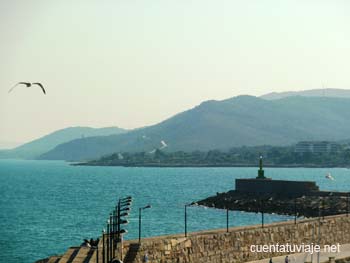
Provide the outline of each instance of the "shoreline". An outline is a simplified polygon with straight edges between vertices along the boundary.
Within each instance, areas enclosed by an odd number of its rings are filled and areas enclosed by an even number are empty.
[[[247,167],[256,168],[256,164],[206,164],[201,165],[193,164],[129,164],[111,165],[95,164],[86,162],[82,162],[78,163],[76,162],[69,164],[75,166],[99,166],[104,167],[108,166],[119,167],[140,167],[145,168],[149,167],[154,168],[231,168],[229,167],[238,168],[240,167],[245,168]],[[318,165],[314,164],[304,165],[293,164],[283,165],[268,164],[264,164],[264,167],[271,168],[339,168],[350,169],[350,167],[345,165],[344,166],[332,165]]]

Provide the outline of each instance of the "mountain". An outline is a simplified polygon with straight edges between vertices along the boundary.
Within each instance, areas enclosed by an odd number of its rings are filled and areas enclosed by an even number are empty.
[[[350,98],[306,97],[295,96],[276,100],[267,100],[251,96],[240,96],[221,101],[207,101],[192,109],[176,115],[158,124],[129,132],[124,134],[80,139],[74,140],[60,145],[39,157],[43,159],[78,160],[90,160],[116,152],[123,152],[152,151],[157,148],[161,148],[166,151],[174,151],[181,150],[186,151],[219,149],[223,150],[231,147],[265,145],[290,145],[302,140],[341,140],[350,138],[350,123],[348,117],[350,110]]]
[[[350,90],[344,89],[310,89],[312,90],[297,91],[279,92],[275,92],[269,93],[261,96],[259,97],[268,100],[272,100],[279,99],[292,96],[296,96],[315,97],[331,97],[346,98],[350,98]]]
[[[60,144],[68,142],[75,139],[84,137],[88,138],[92,136],[101,136],[115,134],[119,134],[125,132],[125,130],[120,128],[114,127],[99,128],[81,127],[71,127],[62,129],[49,134],[45,136],[22,145],[10,150],[0,150],[0,158],[17,158],[32,159],[36,158],[42,154],[51,150]]]

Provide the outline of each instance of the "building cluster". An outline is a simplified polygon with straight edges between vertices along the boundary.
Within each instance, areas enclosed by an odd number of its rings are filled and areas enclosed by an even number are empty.
[[[340,144],[334,143],[336,142],[326,141],[301,141],[296,144],[295,148],[295,152],[298,153],[327,153],[338,152],[340,149]]]

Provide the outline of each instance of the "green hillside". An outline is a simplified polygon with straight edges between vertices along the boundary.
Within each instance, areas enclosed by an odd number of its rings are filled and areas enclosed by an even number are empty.
[[[350,90],[348,89],[313,89],[309,90],[297,91],[277,92],[272,92],[261,96],[259,97],[265,99],[270,100],[281,99],[287,97],[295,96],[316,97],[331,97],[346,98],[344,97],[350,98]]]
[[[302,140],[344,140],[350,138],[350,124],[348,117],[350,110],[350,98],[306,97],[295,96],[276,100],[267,100],[251,96],[240,96],[221,101],[207,101],[192,109],[181,113],[158,124],[129,132],[124,134],[101,137],[78,139],[58,146],[54,149],[42,155],[41,159],[84,160],[95,159],[116,152],[130,152],[151,151],[159,147],[164,151],[206,151],[214,149],[226,150],[232,147],[264,145],[290,145]],[[163,147],[162,140],[167,146]]]
[[[51,150],[60,144],[65,143],[78,138],[88,138],[92,136],[101,136],[115,134],[119,134],[125,132],[123,129],[115,127],[98,128],[82,127],[70,127],[68,128],[62,129],[27,143],[10,150],[4,150],[0,151],[0,158],[17,158],[32,159],[36,158],[42,154]]]

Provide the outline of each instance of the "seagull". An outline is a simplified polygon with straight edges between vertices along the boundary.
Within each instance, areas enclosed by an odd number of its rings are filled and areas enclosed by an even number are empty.
[[[334,179],[330,173],[327,173],[325,177],[325,178],[330,180],[334,180]]]
[[[160,149],[163,149],[168,146],[165,142],[164,140],[161,140],[162,147],[161,145]]]
[[[25,85],[27,88],[32,86],[35,85],[39,86],[45,95],[46,93],[46,92],[42,84],[38,82],[31,83],[29,82],[19,82],[11,88],[8,92],[10,93],[16,86],[21,85]]]
[[[148,153],[152,154],[156,152],[154,151],[158,150],[156,149],[161,150],[167,147],[168,146],[163,139],[162,141],[161,139],[160,144],[161,142],[161,147],[154,149]]]

